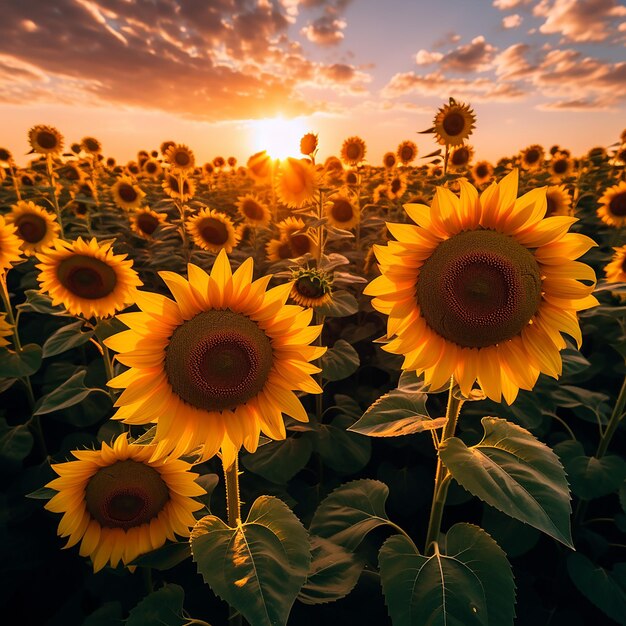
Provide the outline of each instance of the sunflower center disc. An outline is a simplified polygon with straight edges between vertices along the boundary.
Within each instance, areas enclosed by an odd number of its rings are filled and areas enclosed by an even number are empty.
[[[476,173],[477,177],[482,178],[486,177],[488,173],[488,168],[484,165],[478,165],[476,169]]]
[[[539,151],[538,151],[534,149],[528,151],[525,155],[525,159],[526,163],[531,164],[535,164],[539,159]]]
[[[550,194],[546,194],[547,207],[545,217],[549,217],[553,215],[558,207],[558,202],[554,196]]]
[[[404,146],[401,151],[400,158],[404,161],[408,161],[410,162],[413,158],[413,150],[412,148],[408,146]]]
[[[346,222],[350,221],[353,217],[353,210],[352,206],[350,202],[344,199],[337,199],[333,202],[332,209],[332,215],[334,219],[338,222]]]
[[[355,143],[350,143],[346,148],[346,154],[349,160],[355,160],[359,159],[361,151],[359,145]]]
[[[509,236],[490,230],[462,232],[441,243],[421,269],[417,286],[418,301],[423,315],[430,327],[443,337],[463,347],[486,347],[511,338],[520,332],[537,311],[541,300],[541,275],[536,261],[529,251]]]
[[[139,215],[137,219],[137,225],[140,230],[146,234],[151,235],[155,231],[159,224],[159,220],[152,215],[143,213]]]
[[[614,215],[622,217],[622,216],[626,215],[626,192],[621,192],[616,195],[610,200],[609,207],[610,212]]]
[[[448,135],[453,136],[459,135],[464,129],[465,125],[465,121],[464,117],[461,113],[455,112],[451,112],[446,114],[443,120],[442,124],[443,128]]]
[[[246,216],[250,219],[258,221],[262,220],[264,217],[264,213],[262,208],[257,202],[250,200],[246,200],[243,205],[243,211]]]
[[[176,152],[174,160],[176,164],[182,167],[186,166],[190,164],[190,159],[189,155],[185,152]]]
[[[199,230],[200,234],[205,241],[211,244],[218,245],[224,245],[228,240],[228,231],[224,223],[214,218],[209,218],[203,220],[198,230]]]
[[[47,227],[45,219],[38,215],[31,214],[21,216],[16,222],[16,226],[20,236],[26,242],[34,244],[40,242],[45,236],[47,231]]]
[[[398,178],[394,178],[391,183],[390,189],[393,194],[397,194],[400,190],[402,186],[402,181]]]
[[[564,173],[567,169],[567,161],[564,159],[560,159],[556,161],[555,162],[553,168],[554,172],[558,174],[560,174]]]
[[[322,282],[317,278],[309,276],[300,276],[295,283],[295,287],[297,292],[304,297],[315,299],[323,297],[325,292]]]
[[[245,403],[263,389],[272,366],[273,356],[270,340],[254,321],[243,315],[231,311],[212,310],[203,312],[178,327],[173,334],[166,352],[165,365],[166,374],[174,392],[185,401],[195,407],[210,411],[231,409]]]
[[[47,149],[54,149],[57,145],[57,140],[56,136],[52,133],[47,131],[39,131],[36,138],[38,143],[42,148]]]
[[[311,239],[307,235],[303,234],[297,234],[289,237],[289,241],[292,252],[298,256],[301,256],[311,251]]]
[[[86,507],[91,516],[104,527],[128,529],[148,522],[162,511],[169,498],[169,490],[158,471],[148,465],[128,459],[102,468],[88,481],[85,492]]]
[[[88,299],[98,299],[106,297],[113,292],[117,283],[117,275],[114,269],[102,260],[93,257],[81,255],[74,255],[60,261],[57,271],[58,279],[66,289],[78,297]]]
[[[118,191],[120,198],[126,202],[133,202],[137,199],[138,195],[136,191],[133,186],[125,183],[119,186]]]

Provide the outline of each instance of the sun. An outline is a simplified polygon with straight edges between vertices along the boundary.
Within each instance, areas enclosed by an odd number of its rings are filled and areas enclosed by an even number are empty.
[[[302,118],[286,119],[279,116],[273,118],[268,118],[252,121],[250,125],[252,136],[253,152],[264,150],[273,158],[284,159],[290,156],[294,157],[299,155],[299,143],[301,138],[306,132],[310,132]]]

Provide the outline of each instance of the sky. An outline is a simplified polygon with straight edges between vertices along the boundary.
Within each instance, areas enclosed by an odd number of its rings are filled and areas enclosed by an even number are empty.
[[[165,139],[190,146],[200,164],[219,156],[234,156],[242,163],[253,153],[280,141],[287,152],[297,155],[300,135],[310,131],[319,134],[319,159],[339,152],[344,139],[357,134],[367,143],[367,161],[376,165],[404,139],[416,142],[421,157],[437,149],[433,135],[417,133],[431,126],[437,110],[450,96],[473,107],[478,121],[470,141],[478,159],[498,160],[536,142],[548,148],[556,143],[578,155],[595,146],[611,146],[626,126],[626,3],[613,0],[181,0],[3,0],[0,24],[0,144],[12,151],[18,163],[26,162],[28,128],[40,123],[57,127],[68,145],[90,135],[100,139],[105,154],[123,163],[136,157],[138,149],[156,149]],[[281,127],[258,121],[278,117],[287,122]]]

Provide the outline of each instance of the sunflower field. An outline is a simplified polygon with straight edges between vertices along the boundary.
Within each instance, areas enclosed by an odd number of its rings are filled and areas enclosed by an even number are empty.
[[[472,106],[451,99],[435,112],[432,127],[424,130],[440,147],[424,157],[409,139],[374,163],[367,161],[367,143],[358,135],[344,139],[340,154],[318,162],[318,135],[307,133],[284,161],[259,151],[244,164],[224,155],[199,164],[191,147],[168,140],[123,165],[108,157],[95,136],[70,145],[56,127],[35,124],[27,133],[32,150],[27,167],[18,166],[9,149],[0,147],[0,465],[2,472],[2,597],[7,623],[75,626],[306,626],[312,623],[409,626],[572,626],[626,624],[626,334],[626,130],[611,144],[578,156],[559,146],[529,145],[495,163],[478,160],[469,141],[477,121]]]

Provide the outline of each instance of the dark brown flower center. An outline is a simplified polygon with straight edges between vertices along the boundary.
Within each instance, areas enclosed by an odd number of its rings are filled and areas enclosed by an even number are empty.
[[[174,161],[178,166],[185,167],[190,165],[191,161],[190,155],[185,151],[176,151],[174,157]]]
[[[203,218],[198,227],[198,231],[203,240],[210,244],[217,245],[224,245],[228,240],[229,234],[226,225],[221,221],[213,217]]]
[[[145,165],[145,171],[149,174],[153,174],[157,171],[158,167],[157,163],[153,161],[148,161]]]
[[[136,201],[138,197],[138,194],[136,190],[131,184],[127,183],[121,183],[118,187],[117,191],[120,198],[125,202],[131,203]]]
[[[91,299],[99,299],[107,296],[114,291],[117,283],[117,275],[114,269],[102,260],[86,255],[75,254],[60,261],[57,270],[57,277],[61,284],[69,291],[80,298]]]
[[[214,158],[213,163],[215,167],[220,168],[224,167],[225,163],[225,161],[223,157],[219,156]]]
[[[143,463],[128,459],[102,468],[89,480],[85,490],[85,500],[87,511],[102,527],[127,529],[147,523],[161,512],[169,500],[169,489],[158,471]]]
[[[546,196],[547,207],[545,217],[550,217],[556,212],[560,205],[559,198],[558,194],[552,193],[548,193]]]
[[[25,241],[32,244],[40,242],[45,236],[47,232],[47,223],[45,219],[39,215],[35,214],[24,214],[19,216],[15,223],[16,227],[21,238]]]
[[[289,242],[291,249],[292,253],[296,256],[301,256],[311,251],[312,245],[312,240],[305,234],[298,234],[289,236]]]
[[[410,146],[406,146],[406,145],[401,148],[400,157],[403,162],[407,163],[413,160],[414,156],[414,149]]]
[[[391,193],[395,195],[401,190],[402,186],[402,180],[396,177],[392,179],[390,186]]]
[[[396,162],[396,160],[395,155],[391,154],[387,154],[384,158],[384,166],[388,168],[390,168],[394,166]]]
[[[534,149],[529,149],[525,154],[524,158],[526,163],[529,164],[534,164],[539,160],[540,156],[540,152],[536,149],[532,148]]]
[[[145,234],[152,235],[153,233],[159,225],[159,219],[153,215],[149,213],[141,213],[137,215],[136,220],[137,227]]]
[[[562,174],[566,172],[568,168],[568,161],[565,159],[558,159],[554,162],[553,167],[553,171],[557,174]]]
[[[12,156],[10,151],[4,148],[0,148],[0,161],[8,162],[12,160]]]
[[[354,210],[352,205],[346,198],[336,198],[332,204],[331,213],[334,220],[338,222],[348,222],[352,220],[354,216]]]
[[[477,177],[483,179],[481,178],[485,178],[488,175],[489,171],[487,165],[483,164],[479,164],[476,168],[475,172]]]
[[[43,130],[40,130],[37,134],[36,138],[38,145],[44,149],[50,150],[56,148],[58,144],[58,140],[55,134],[51,132]]]
[[[621,191],[623,192],[618,193],[612,197],[609,203],[609,210],[611,214],[621,217],[626,215],[626,191]]]
[[[244,199],[242,206],[242,210],[245,216],[251,220],[260,221],[264,219],[265,215],[263,208],[259,203],[252,199]]]
[[[426,261],[420,272],[417,285],[417,298],[423,315],[430,327],[443,337],[463,347],[486,347],[511,338],[518,334],[536,313],[541,300],[541,277],[538,265],[532,253],[509,236],[490,230],[462,232],[441,243]]]
[[[254,321],[243,315],[227,310],[213,310],[200,313],[190,320],[177,327],[172,336],[166,351],[165,368],[169,382],[174,392],[186,402],[198,408],[210,411],[233,409],[257,395],[264,387],[273,363],[273,355],[270,340]]]
[[[85,138],[84,140],[84,144],[86,148],[89,152],[97,152],[99,151],[101,147],[99,141],[93,138]]]
[[[470,154],[469,155],[469,151],[466,147],[462,147],[455,150],[452,155],[452,163],[457,166],[464,165],[468,163]]]
[[[357,184],[358,180],[356,173],[352,172],[348,172],[346,176],[346,183],[350,185],[354,185]]]
[[[356,161],[360,160],[361,156],[361,145],[355,142],[350,142],[346,147],[346,155],[348,159],[352,161]]]
[[[442,122],[443,128],[447,135],[454,137],[462,133],[465,127],[465,119],[463,115],[456,111],[446,113]]]
[[[314,299],[320,298],[326,294],[322,281],[317,276],[307,276],[306,275],[298,278],[295,283],[295,289],[303,297]]]

